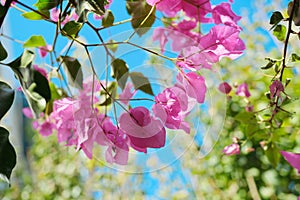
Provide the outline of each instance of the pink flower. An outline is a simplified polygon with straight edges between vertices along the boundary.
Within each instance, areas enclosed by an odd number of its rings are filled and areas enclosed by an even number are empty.
[[[71,20],[76,20],[74,21],[78,20],[78,16],[75,12],[75,10],[71,10],[73,11],[68,15],[66,15],[64,19],[60,19],[63,21],[60,21],[61,25],[63,25],[70,21]],[[56,8],[53,8],[51,11],[51,18],[54,22],[58,22],[59,21],[60,9]]]
[[[271,97],[272,99],[276,97],[276,96],[280,98],[282,100],[281,94],[279,93],[284,92],[284,87],[282,83],[280,81],[276,80],[270,85],[270,89]]]
[[[181,6],[183,10],[187,15],[188,16],[197,20],[198,21],[203,22],[207,22],[210,20],[204,17],[207,15],[210,11],[211,13],[211,6],[210,1],[206,0],[182,0]]]
[[[212,16],[215,24],[223,24],[234,27],[238,29],[242,29],[237,25],[237,23],[241,18],[242,17],[238,16],[232,11],[230,3],[221,3],[221,4],[214,7],[213,6],[212,12]]]
[[[249,93],[248,85],[246,83],[242,83],[244,84],[239,85],[236,92],[236,95],[243,97],[246,97],[247,98],[251,96],[250,91]]]
[[[219,60],[223,57],[227,57],[231,59],[234,59],[238,57],[242,54],[245,49],[245,45],[244,43],[239,37],[240,30],[237,29],[229,26],[225,26],[217,25],[212,28],[209,33],[204,36],[200,39],[200,44],[204,50],[208,51],[206,52],[211,52],[218,56]]]
[[[119,96],[120,100],[123,104],[128,105],[129,100],[135,95],[136,91],[136,90],[131,91],[133,90],[131,89],[135,89],[133,87],[133,84],[130,82],[128,82],[125,87],[121,94]]]
[[[198,103],[203,103],[205,99],[206,90],[205,79],[201,76],[197,74],[194,72],[190,72],[186,74],[179,73],[176,78],[177,82],[175,86],[181,87],[186,92],[189,97],[196,99]]]
[[[253,112],[254,108],[253,105],[249,104],[247,104],[245,108],[246,112]]]
[[[44,58],[47,54],[50,50],[51,52],[52,46],[51,45],[47,45],[42,47],[41,48],[40,46],[38,50],[41,57]]]
[[[169,17],[174,17],[181,8],[181,0],[147,0],[147,3],[152,6],[154,6],[156,3],[156,8],[161,11]]]
[[[107,119],[103,121],[102,127],[106,136],[110,141],[108,144],[108,148],[105,155],[106,155],[106,160],[110,163],[116,163],[122,165],[126,165],[128,161],[128,154],[129,150],[128,143],[128,137],[123,131],[119,129],[114,125],[113,125],[111,121],[107,118]]]
[[[160,118],[167,128],[174,129],[182,129],[186,132],[188,133],[190,132],[190,128],[188,123],[184,121],[184,117],[185,118],[187,113],[183,112],[188,109],[188,98],[186,94],[185,95],[185,91],[180,88],[176,87],[171,87],[173,88],[168,88],[166,89],[155,97],[156,104],[153,105],[152,109],[156,117]]]
[[[159,41],[160,46],[162,54],[163,53],[164,53],[165,46],[168,41],[168,39],[166,38],[168,38],[166,29],[162,28],[163,27],[159,27],[157,28],[153,31],[152,40],[155,41]]]
[[[164,146],[166,137],[166,131],[161,121],[151,116],[148,110],[144,107],[137,107],[130,110],[129,113],[125,112],[120,117],[119,124],[120,122],[120,128],[126,133],[129,138],[130,142],[130,146],[136,150],[146,153],[148,148],[160,148]]]
[[[297,169],[298,173],[300,173],[300,154],[296,153],[289,152],[285,151],[280,151],[281,155],[285,158],[285,160],[289,162],[290,165],[296,169]]]
[[[203,68],[211,69],[212,64],[217,62],[218,60],[218,58],[214,53],[206,51],[202,49],[197,46],[191,46],[189,47],[183,48],[182,51],[177,60],[177,65],[182,68],[194,71]]]
[[[220,86],[218,87],[219,91],[220,91],[225,94],[229,94],[232,89],[232,87],[226,82],[224,82],[218,85]]]
[[[239,144],[235,143],[232,144],[227,146],[223,149],[223,153],[226,155],[235,155],[240,154],[240,148]]]

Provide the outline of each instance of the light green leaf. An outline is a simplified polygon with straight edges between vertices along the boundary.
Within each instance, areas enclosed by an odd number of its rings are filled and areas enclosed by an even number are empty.
[[[41,15],[36,12],[27,12],[22,14],[23,17],[30,20],[41,20],[45,19],[44,16],[47,16],[46,20],[47,19],[51,18],[50,17],[50,12],[47,10],[43,10],[39,11],[43,14],[45,15],[43,16]]]
[[[273,35],[280,41],[284,41],[286,36],[286,27],[283,25],[277,25],[273,31]]]
[[[46,43],[43,37],[43,36],[38,35],[34,35],[32,36],[23,44],[23,48],[36,47],[41,47],[46,46]]]

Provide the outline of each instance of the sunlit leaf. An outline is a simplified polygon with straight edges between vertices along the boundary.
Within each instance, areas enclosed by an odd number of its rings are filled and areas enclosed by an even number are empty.
[[[32,36],[23,44],[23,48],[36,47],[41,47],[46,46],[46,43],[43,37],[43,36],[38,35],[34,35]]]
[[[284,41],[286,36],[286,27],[283,25],[277,25],[273,31],[273,35],[280,41]]]
[[[38,11],[41,12],[43,14],[44,16],[41,16],[43,15],[38,14],[38,13],[33,11],[24,13],[21,15],[25,18],[31,20],[42,20],[46,18],[44,17],[45,15],[46,16],[48,17],[46,19],[49,19],[50,17],[50,12],[47,10],[40,10],[42,11]]]

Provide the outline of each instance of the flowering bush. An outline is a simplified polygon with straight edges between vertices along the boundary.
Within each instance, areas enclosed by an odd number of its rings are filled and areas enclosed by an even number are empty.
[[[98,146],[103,147],[106,162],[119,165],[129,165],[131,152],[141,152],[145,154],[164,147],[169,143],[168,135],[171,131],[182,130],[188,134],[193,134],[194,128],[193,114],[199,105],[207,106],[211,88],[222,94],[228,101],[228,110],[226,117],[235,121],[229,129],[235,130],[237,125],[243,133],[240,137],[233,135],[234,139],[233,144],[223,144],[224,155],[240,156],[254,153],[260,145],[268,160],[275,167],[279,166],[280,152],[292,166],[298,168],[295,164],[296,157],[285,151],[280,141],[282,137],[273,133],[285,128],[285,123],[292,114],[285,106],[293,99],[286,90],[291,80],[284,75],[289,67],[287,63],[287,51],[291,34],[299,34],[293,30],[293,25],[298,26],[297,22],[299,1],[291,1],[287,17],[278,11],[273,13],[270,20],[274,36],[285,45],[281,59],[267,58],[268,64],[262,70],[274,69],[266,95],[269,104],[262,108],[254,103],[255,91],[250,80],[228,80],[219,82],[213,77],[205,75],[209,72],[217,74],[217,66],[225,59],[234,60],[241,56],[246,48],[244,41],[240,38],[241,28],[239,24],[241,17],[236,15],[231,8],[233,1],[225,2],[213,6],[209,0],[181,0],[177,1],[163,0],[126,0],[126,8],[131,20],[115,21],[114,11],[109,9],[113,2],[104,0],[90,1],[38,1],[33,6],[17,1],[9,0],[1,3],[1,25],[9,10],[20,7],[28,9],[21,15],[28,20],[43,20],[55,26],[54,39],[51,43],[40,35],[32,35],[29,39],[22,43],[23,53],[11,62],[7,62],[7,51],[1,43],[1,64],[10,68],[17,78],[29,106],[22,111],[26,116],[33,119],[32,126],[43,136],[48,137],[54,134],[57,138],[58,143],[73,147],[78,151],[83,151],[87,158],[94,159],[98,157]],[[129,67],[132,61],[123,56],[123,46],[137,49],[155,57],[163,59],[171,64],[167,68],[172,68],[174,77],[166,77],[171,84],[166,84],[161,88],[154,87],[157,82],[151,80],[152,74]],[[9,132],[1,126],[0,173],[8,182],[16,162],[15,152],[8,139]],[[0,94],[1,98],[0,119],[4,116],[11,106],[14,98],[14,90],[4,82],[0,82]],[[103,36],[105,30],[111,30],[130,21],[132,30],[124,39]],[[160,48],[147,47],[135,42],[137,37],[158,42]],[[100,66],[97,62],[99,58],[93,54],[91,48],[101,48],[104,62]],[[86,59],[86,62],[75,54],[75,43]],[[290,56],[293,62],[300,60],[298,54],[294,53]],[[60,40],[66,40],[68,44],[61,50]],[[208,141],[209,148],[202,143],[204,149],[212,148],[214,142]],[[152,35],[150,28],[155,25],[155,20],[162,22],[154,28]],[[0,37],[11,38],[4,32]],[[46,65],[38,64],[38,59],[42,60]],[[39,58],[35,57],[35,50],[39,53]],[[95,36],[86,35],[87,30]],[[89,13],[93,13],[93,18],[89,17]],[[287,23],[287,28],[282,23]]]

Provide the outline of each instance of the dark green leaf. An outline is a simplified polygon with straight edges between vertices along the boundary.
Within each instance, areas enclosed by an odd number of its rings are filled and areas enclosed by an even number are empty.
[[[5,14],[6,10],[6,8],[0,4],[0,17],[1,17]]]
[[[148,15],[151,11],[152,7],[145,2],[147,1],[141,0],[127,0],[126,2],[126,6],[128,13],[132,16],[131,23],[132,27],[136,30],[139,36],[140,36],[146,33],[153,24],[155,20],[155,8],[152,12],[149,17]],[[147,20],[145,22],[144,19],[148,16]],[[142,23],[143,21],[143,25]]]
[[[291,56],[290,60],[292,61],[290,62],[296,62],[300,61],[300,55],[299,57],[296,53],[292,53]]]
[[[36,82],[36,86],[33,91],[37,93],[43,97],[46,101],[47,103],[51,98],[51,93],[48,80],[38,71],[34,70],[33,73],[33,80],[35,84]]]
[[[23,44],[23,48],[36,47],[41,47],[46,46],[46,43],[43,37],[43,36],[38,35],[34,35],[32,36]]]
[[[63,61],[65,68],[67,72],[68,82],[69,80],[70,85],[78,88],[82,89],[83,78],[83,74],[81,69],[81,65],[77,59],[72,57],[66,56],[62,56]]]
[[[41,20],[46,18],[44,17],[45,15],[46,16],[48,17],[46,19],[49,19],[50,17],[50,12],[47,10],[40,10],[42,11],[38,11],[42,13],[44,16],[42,16],[43,15],[38,14],[38,13],[33,11],[31,12],[27,12],[22,14],[23,17],[30,20]]]
[[[1,127],[0,128],[0,177],[9,183],[10,183],[10,178],[12,171],[16,164],[16,153],[14,149],[9,140],[9,133],[5,128]]]
[[[0,81],[0,114],[0,121],[2,118],[10,108],[13,102],[14,98],[14,91],[9,85],[5,83]]]
[[[0,43],[0,61],[1,61],[7,58],[8,55],[7,52],[3,46],[1,42]]]
[[[104,15],[105,11],[104,5],[108,4],[107,0],[79,0],[76,7],[76,13],[79,17],[78,22],[82,22],[82,23],[87,21],[87,15],[90,11],[95,13],[96,14],[101,16]]]
[[[138,72],[131,72],[130,75],[130,77],[134,86],[135,89],[137,90],[137,89],[142,91],[146,93],[147,94],[152,95],[154,96],[151,85],[147,77],[145,77],[142,73]]]
[[[82,24],[74,21],[69,21],[71,22],[66,23],[62,29],[63,30],[62,34],[66,36],[70,36],[71,38],[75,38],[80,30],[82,26]]]
[[[266,155],[270,163],[275,167],[276,167],[279,161],[280,157],[280,153],[278,149],[273,142],[270,142],[268,145],[266,152]]]
[[[37,10],[49,10],[57,6],[59,2],[59,0],[39,0],[33,5],[37,8],[39,9]]]
[[[271,15],[270,22],[268,22],[272,25],[273,25],[271,29],[271,30],[279,23],[284,19],[283,15],[280,13],[282,12],[276,11],[274,13],[273,11],[272,17]]]
[[[128,70],[129,72],[127,65],[125,61],[121,59],[115,59],[112,63],[112,77],[116,79],[118,82],[118,86],[119,84],[120,88],[124,89],[126,83],[128,78]]]
[[[286,36],[286,27],[283,25],[277,25],[273,31],[273,35],[280,41],[284,41]]]
[[[114,17],[113,13],[109,10],[108,9],[102,19],[102,26],[104,27],[108,27],[113,25],[114,21]]]
[[[272,66],[277,62],[275,61],[269,61],[267,65],[260,68],[264,70],[274,67]]]

